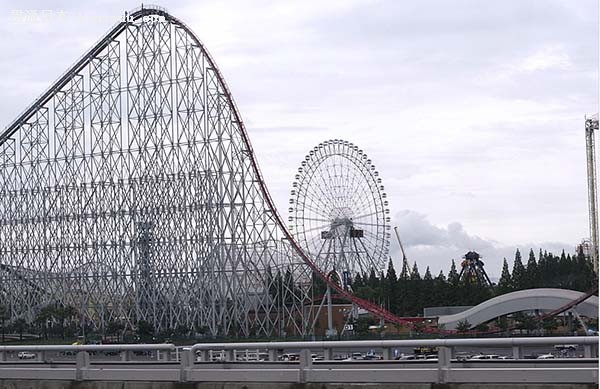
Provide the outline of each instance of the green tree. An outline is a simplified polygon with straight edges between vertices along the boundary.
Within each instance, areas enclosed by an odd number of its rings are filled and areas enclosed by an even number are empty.
[[[119,335],[120,335],[125,328],[125,326],[122,322],[118,321],[111,321],[109,322],[108,322],[105,328],[106,335],[112,336]]]
[[[421,282],[421,288],[420,286],[421,294],[421,306],[419,310],[419,313],[423,312],[423,308],[430,307],[434,305],[434,294],[435,285],[429,266],[427,266],[425,273]]]
[[[512,283],[514,290],[520,290],[525,288],[526,282],[526,270],[522,262],[521,254],[518,248],[515,254],[515,259],[513,264],[512,277]]]
[[[509,327],[508,318],[507,320],[506,316],[500,316],[496,321],[496,323],[497,327],[503,331],[507,331]]]
[[[13,330],[19,334],[19,340],[23,340],[23,333],[28,330],[29,326],[26,320],[22,318],[18,318],[13,324],[12,326]]]
[[[416,261],[415,261],[413,265],[412,270],[410,275],[410,279],[413,281],[417,281],[421,280],[421,275],[420,275]]]
[[[384,281],[385,285],[386,296],[388,301],[389,310],[394,313],[398,313],[398,281],[396,273],[393,264],[391,257],[388,263],[388,267],[385,279]]]
[[[533,249],[530,249],[529,256],[525,273],[525,279],[522,285],[526,288],[535,288],[539,286],[539,277],[538,268],[535,256]]]
[[[398,314],[403,316],[407,315],[408,310],[410,304],[408,303],[410,282],[410,269],[409,264],[406,258],[403,258],[403,262],[402,267],[400,274],[398,278],[397,286],[396,291],[397,289],[398,307]]]
[[[542,328],[550,333],[558,328],[559,324],[556,318],[557,317],[551,316],[553,317],[547,317],[542,320]]]
[[[471,324],[466,320],[462,320],[457,323],[456,329],[459,333],[463,333],[469,331],[471,328]]]
[[[6,330],[5,327],[6,321],[10,319],[10,314],[9,309],[6,305],[0,304],[0,315],[1,335],[1,340],[3,344],[5,341],[5,334]]]
[[[442,269],[434,281],[434,287],[432,293],[432,306],[440,306],[448,304],[448,284],[445,276]]]
[[[137,324],[137,334],[142,341],[147,341],[151,339],[154,333],[154,330],[152,325],[148,322],[144,320],[140,320]]]
[[[456,264],[454,259],[452,259],[450,271],[448,272],[447,305],[462,305],[462,292],[460,284],[459,274],[457,270]]]
[[[511,292],[513,290],[512,283],[512,278],[510,273],[508,264],[506,258],[504,258],[501,276],[498,283],[497,288],[498,294],[503,294]]]
[[[459,274],[457,271],[456,264],[454,259],[452,259],[451,268],[448,274],[448,282],[452,285],[458,285],[459,283]]]
[[[515,323],[516,321],[516,326],[518,329],[525,330],[528,332],[537,328],[537,324],[536,320],[533,316],[526,314],[522,312],[518,312],[513,316]]]

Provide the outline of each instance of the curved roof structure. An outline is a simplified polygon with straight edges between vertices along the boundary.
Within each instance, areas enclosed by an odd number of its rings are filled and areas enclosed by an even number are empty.
[[[571,290],[548,288],[539,288],[537,289],[529,289],[509,293],[495,297],[484,302],[465,311],[452,315],[440,316],[438,320],[438,324],[443,325],[447,329],[456,329],[458,323],[465,320],[473,326],[489,321],[500,316],[520,311],[531,310],[553,311],[585,295],[585,293]],[[572,308],[580,314],[589,317],[598,317],[599,302],[597,296],[590,296],[589,298]]]

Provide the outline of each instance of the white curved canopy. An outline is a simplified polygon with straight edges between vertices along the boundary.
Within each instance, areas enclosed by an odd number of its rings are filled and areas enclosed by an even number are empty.
[[[465,320],[473,326],[484,323],[497,317],[516,312],[528,310],[534,310],[551,311],[564,306],[584,295],[584,293],[578,291],[550,288],[539,288],[537,289],[530,289],[513,292],[498,296],[488,300],[463,312],[451,315],[440,316],[438,320],[438,324],[443,324],[446,329],[456,329],[458,323]],[[590,296],[590,297],[571,309],[586,317],[598,317],[598,313],[599,305],[597,296]]]

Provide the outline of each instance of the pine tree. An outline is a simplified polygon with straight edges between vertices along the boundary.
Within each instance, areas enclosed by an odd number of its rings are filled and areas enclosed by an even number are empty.
[[[522,262],[521,254],[518,248],[515,254],[515,259],[513,264],[512,277],[512,283],[514,290],[521,290],[525,288],[525,284],[526,270]]]
[[[459,305],[463,304],[461,301],[461,291],[459,279],[459,274],[457,271],[456,264],[454,259],[452,259],[451,269],[448,274],[448,305]]]
[[[550,286],[549,281],[550,276],[549,275],[549,271],[547,259],[543,257],[543,253],[541,249],[540,248],[538,259],[538,279],[540,287],[546,287]]]
[[[572,265],[571,261],[567,257],[563,249],[560,258],[558,261],[558,266],[559,272],[562,276],[562,288],[567,289],[574,289],[576,282],[576,270]]]
[[[506,258],[504,258],[501,276],[498,283],[497,288],[498,294],[503,294],[511,292],[513,290],[512,283],[512,278],[510,273],[508,264]]]
[[[397,297],[397,276],[393,264],[391,257],[388,263],[388,267],[385,279],[384,281],[385,285],[385,293],[383,297],[387,300],[389,309],[391,312],[395,312],[398,310]]]
[[[524,287],[528,288],[535,288],[539,286],[539,275],[538,268],[535,256],[533,249],[530,249],[528,262],[527,263],[527,267],[525,273]]]
[[[442,269],[434,281],[434,285],[433,298],[432,300],[433,306],[442,306],[448,304],[448,286],[446,278]]]
[[[372,268],[368,279],[368,286],[374,289],[378,287],[379,285],[379,281],[378,279],[374,268]]]
[[[356,276],[353,281],[352,286],[353,288],[362,287],[364,284],[363,279],[360,273],[357,273]]]
[[[407,316],[408,314],[409,304],[408,300],[409,296],[410,280],[410,268],[408,262],[406,258],[404,258],[400,275],[398,279],[397,287],[398,299],[398,313],[403,316]]]
[[[416,261],[415,261],[411,272],[410,279],[414,281],[417,280],[421,280],[421,275],[420,275]]]
[[[422,306],[419,311],[419,313],[423,312],[423,308],[433,306],[433,293],[435,285],[434,284],[433,278],[431,274],[429,266],[428,266],[421,282],[421,302]]]
[[[410,279],[410,267],[407,259],[405,258],[404,257],[402,267],[399,279],[403,280],[407,280]]]
[[[546,287],[556,287],[560,288],[563,283],[563,274],[560,273],[559,266],[559,259],[546,251],[544,251],[542,255],[545,260],[546,264],[546,270],[545,279]]]
[[[450,270],[448,274],[448,282],[452,284],[453,285],[458,285],[459,281],[459,276],[454,259],[452,259],[451,269]]]

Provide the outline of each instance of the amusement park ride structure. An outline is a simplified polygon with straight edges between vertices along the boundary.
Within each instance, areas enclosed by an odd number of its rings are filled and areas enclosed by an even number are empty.
[[[588,194],[589,216],[589,222],[591,251],[590,256],[593,262],[594,270],[598,275],[599,244],[598,233],[598,218],[597,195],[597,182],[595,150],[595,132],[599,127],[599,118],[597,114],[585,119],[586,152],[587,172]]]
[[[313,148],[301,163],[292,186],[289,213],[289,230],[303,250],[320,270],[325,273],[330,282],[338,285],[348,292],[352,292],[352,278],[358,274],[367,274],[374,270],[378,274],[383,269],[388,255],[390,222],[388,204],[379,173],[365,153],[350,142],[336,139],[324,142]],[[327,336],[336,336],[332,321],[331,286],[326,291],[328,322]],[[317,317],[322,307],[322,303],[317,312]]]
[[[492,287],[493,285],[488,276],[484,268],[484,264],[479,254],[474,251],[470,251],[464,255],[461,264],[461,270],[459,274],[459,279],[469,283],[488,287]]]
[[[33,322],[41,309],[50,305],[75,308],[84,326],[102,332],[115,321],[131,331],[144,321],[157,333],[183,326],[217,336],[304,336],[312,333],[313,318],[305,309],[310,297],[314,275],[324,281],[332,292],[390,323],[413,325],[375,304],[351,294],[351,273],[370,266],[379,269],[387,257],[389,240],[389,217],[381,180],[370,161],[356,146],[341,140],[327,141],[308,154],[298,173],[291,203],[293,235],[288,231],[267,189],[239,111],[221,73],[205,47],[188,26],[160,7],[143,7],[126,15],[0,134],[0,303],[8,307],[9,317]],[[332,271],[348,273],[347,282],[335,283],[330,276]],[[333,185],[323,187],[317,179],[333,173]]]

